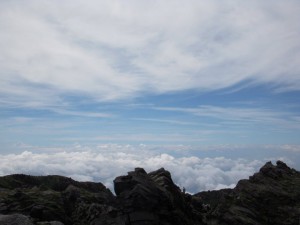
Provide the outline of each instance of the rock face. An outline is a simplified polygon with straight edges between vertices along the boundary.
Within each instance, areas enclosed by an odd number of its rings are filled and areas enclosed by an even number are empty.
[[[117,199],[122,207],[122,210],[126,216],[126,224],[138,225],[141,224],[162,224],[160,225],[169,224],[203,224],[201,216],[197,211],[193,210],[192,206],[186,195],[173,183],[170,173],[162,168],[148,174],[141,167],[134,170],[136,171],[129,172],[127,176],[118,177],[114,180],[115,190],[117,195]]]
[[[170,173],[162,168],[158,170],[148,173],[142,168],[137,168],[126,175],[118,177],[114,180],[115,196],[102,183],[78,182],[62,176],[51,176],[39,177],[23,175],[13,175],[0,177],[0,225],[23,225],[149,225],[235,225],[239,224],[252,225],[263,225],[267,224],[278,225],[299,225],[300,213],[300,173],[288,167],[285,163],[278,161],[276,165],[269,162],[247,180],[241,180],[234,189],[227,189],[203,192],[193,195],[182,192],[178,186],[174,184]]]
[[[211,204],[211,210],[205,215],[207,224],[211,225],[216,224],[225,225],[229,224],[234,225],[242,224],[249,225],[267,224],[278,225],[299,225],[300,221],[300,173],[295,170],[288,167],[285,163],[278,161],[276,166],[269,162],[262,167],[259,172],[250,177],[248,180],[241,180],[234,189],[227,189],[218,191],[202,192],[195,195],[199,197],[207,204]]]
[[[84,182],[78,182],[66,177],[58,176],[50,176],[40,177],[24,175],[8,175],[0,178],[0,220],[0,224],[5,224],[1,219],[8,221],[8,219],[16,222],[7,224],[20,224],[59,225],[63,224],[67,225],[84,224],[89,224],[98,216],[106,217],[113,209],[115,198],[109,189],[100,183]],[[28,219],[22,220],[18,218],[23,215]],[[6,217],[8,214],[10,218]]]
[[[19,214],[14,214],[12,215],[0,215],[0,224],[3,225],[33,225],[32,221],[27,217],[23,215]]]

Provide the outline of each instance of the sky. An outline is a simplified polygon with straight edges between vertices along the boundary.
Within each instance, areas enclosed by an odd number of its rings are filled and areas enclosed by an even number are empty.
[[[204,0],[172,0],[160,1],[132,0],[124,1],[118,0],[102,1],[88,0],[59,1],[31,0],[0,1],[0,175],[23,173],[35,175],[59,174],[82,180],[102,182],[112,189],[112,179],[137,167],[144,167],[148,172],[163,167],[171,171],[175,183],[193,193],[201,191],[235,186],[238,180],[247,178],[255,172],[267,161],[283,160],[290,166],[300,170],[300,158],[300,4],[298,0],[230,1]]]

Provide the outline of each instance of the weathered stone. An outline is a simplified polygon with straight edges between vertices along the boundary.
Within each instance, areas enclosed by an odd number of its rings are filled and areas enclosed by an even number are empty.
[[[285,163],[278,161],[275,167],[270,161],[262,167],[259,172],[250,177],[248,180],[241,180],[234,189],[220,190],[221,191],[203,192],[196,195],[201,198],[202,198],[203,202],[211,204],[212,208],[205,216],[207,225],[217,224],[224,225],[230,224],[233,225],[243,224],[254,225],[264,224],[281,225],[298,225],[300,212],[300,173],[288,167]]]
[[[133,171],[129,172],[127,176],[117,177],[114,181],[117,198],[120,203],[122,210],[128,218],[129,224],[175,224],[201,224],[201,218],[196,218],[196,216],[192,216],[190,204],[185,200],[185,196],[177,186],[173,182],[169,172],[162,168],[147,174],[143,169],[138,168]]]
[[[3,225],[34,225],[30,219],[26,216],[19,214],[14,214],[10,215],[0,215],[0,224]]]
[[[52,221],[48,222],[49,221],[45,222],[38,222],[37,225],[64,225],[64,224],[58,221]]]

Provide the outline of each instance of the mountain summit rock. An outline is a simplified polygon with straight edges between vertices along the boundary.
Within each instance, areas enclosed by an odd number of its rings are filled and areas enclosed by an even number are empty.
[[[78,182],[62,176],[47,176],[11,175],[0,177],[0,225],[7,225],[146,225],[236,225],[240,224],[251,225],[299,225],[300,213],[300,172],[290,168],[284,162],[278,161],[275,166],[269,161],[256,173],[248,179],[239,181],[235,188],[201,192],[193,195],[186,193],[173,182],[170,172],[162,168],[152,172],[148,173],[142,168],[137,168],[126,175],[115,178],[114,183],[115,195],[101,183],[85,182]]]
[[[195,195],[199,197],[207,204],[211,204],[211,210],[206,215],[206,224],[218,224],[222,225],[233,224],[247,224],[252,225],[256,224],[289,225],[299,225],[300,219],[300,173],[293,169],[289,168],[286,164],[279,160],[274,166],[271,162],[268,162],[256,173],[248,179],[240,180],[234,189],[229,189],[214,191],[202,192]]]

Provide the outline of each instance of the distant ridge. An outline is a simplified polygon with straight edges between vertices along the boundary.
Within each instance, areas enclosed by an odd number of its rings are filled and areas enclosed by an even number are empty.
[[[261,224],[284,225],[299,225],[300,213],[300,172],[289,168],[284,162],[279,161],[274,165],[268,161],[257,173],[245,180],[240,180],[235,188],[216,191],[206,191],[191,195],[181,190],[173,181],[170,173],[162,168],[158,170],[148,173],[142,168],[137,168],[124,176],[117,177],[114,181],[115,196],[102,183],[84,182],[78,182],[64,176],[31,176],[19,174],[0,177],[0,225],[7,225],[105,225],[220,225],[257,225]]]

